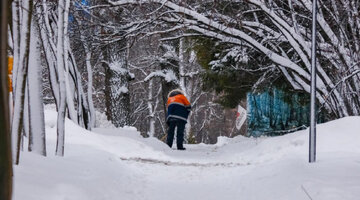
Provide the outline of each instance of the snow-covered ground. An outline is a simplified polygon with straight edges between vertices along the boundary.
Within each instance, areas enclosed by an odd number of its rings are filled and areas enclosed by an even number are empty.
[[[162,142],[153,138],[142,138],[138,132],[133,128],[116,129],[112,128],[100,128],[90,132],[79,127],[70,121],[66,121],[65,157],[58,157],[54,156],[56,140],[56,112],[46,109],[47,157],[42,157],[32,153],[22,152],[19,166],[15,166],[14,200],[151,200],[219,200],[298,200],[312,199],[317,200],[355,200],[360,199],[360,117],[349,117],[323,124],[317,126],[317,163],[308,164],[308,130],[298,132],[279,137],[248,138],[239,136],[233,139],[225,138],[219,138],[218,144],[212,145],[199,144],[195,145],[185,145],[187,151],[178,151],[174,149],[170,149]]]

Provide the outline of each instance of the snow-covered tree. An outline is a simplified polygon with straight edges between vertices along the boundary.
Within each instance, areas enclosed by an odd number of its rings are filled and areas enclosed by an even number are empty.
[[[274,69],[280,71],[287,81],[294,89],[310,92],[310,50],[311,46],[310,29],[311,20],[307,17],[311,12],[312,5],[310,0],[291,0],[287,1],[271,0],[207,1],[191,2],[179,4],[175,1],[153,0],[149,1],[145,0],[118,0],[116,1],[108,1],[111,6],[118,6],[140,4],[156,4],[159,18],[167,22],[175,25],[171,31],[185,28],[197,34],[216,39],[222,43],[246,48],[260,52],[263,56],[263,63],[270,63],[266,66],[260,65],[255,67]],[[359,26],[358,5],[355,0],[348,1],[320,1],[320,6],[318,18],[319,31],[317,35],[319,42],[318,48],[319,50],[317,96],[319,103],[325,107],[327,111],[338,117],[358,114],[360,110],[358,82],[359,77],[359,60],[358,56]]]
[[[77,59],[76,59],[70,44],[69,31],[69,22],[74,23],[69,20],[70,7],[74,5],[69,0],[56,2],[44,1],[38,2],[36,7],[38,24],[40,32],[41,43],[45,62],[48,69],[49,79],[51,89],[56,105],[59,114],[58,119],[58,143],[57,155],[63,155],[62,142],[64,138],[64,118],[67,114],[70,119],[81,126],[89,129],[93,127],[94,114],[94,110],[89,111],[89,105],[92,101],[92,95],[86,95],[83,88],[82,77],[78,68]]]
[[[131,42],[128,39],[130,34],[134,34],[142,28],[137,28],[141,22],[137,22],[135,13],[139,14],[139,11],[134,11],[131,7],[111,9],[106,6],[101,6],[104,1],[82,1],[75,3],[75,7],[79,10],[74,10],[74,24],[77,24],[72,29],[75,42],[81,41],[81,45],[84,47],[83,50],[75,52],[78,60],[88,60],[93,62],[94,75],[98,73],[105,80],[100,89],[95,87],[96,95],[101,92],[101,97],[106,99],[104,104],[104,99],[96,99],[94,104],[101,103],[106,105],[94,105],[100,107],[104,107],[108,118],[117,127],[130,124],[130,96],[128,86],[130,80],[134,78],[128,69],[128,49]],[[84,62],[87,67],[88,77],[86,78],[91,84],[92,80],[89,75],[93,71],[89,71],[92,62]],[[91,53],[91,60],[85,58],[81,59],[81,53],[89,57]],[[90,111],[91,109],[91,102],[89,101]],[[88,96],[91,91],[88,90]],[[78,31],[73,30],[78,29]]]
[[[205,143],[215,142],[220,129],[225,129],[224,125],[220,123],[217,129],[211,126],[216,122],[223,118],[223,109],[219,104],[214,103],[215,99],[214,93],[204,91],[201,76],[203,71],[202,67],[198,64],[198,59],[194,50],[198,41],[194,39],[185,39],[183,49],[182,62],[180,63],[179,49],[178,46],[180,42],[178,37],[169,41],[159,41],[159,35],[153,35],[146,38],[143,38],[134,45],[130,53],[130,70],[136,75],[135,79],[131,85],[132,124],[145,134],[163,139],[167,132],[167,128],[165,122],[166,104],[168,92],[172,89],[176,88],[180,88],[180,79],[182,79],[188,97],[191,101],[192,107],[192,113],[189,117],[188,129],[186,139],[189,142],[207,142]],[[183,71],[180,77],[180,64],[183,66]],[[153,123],[156,125],[153,130]]]
[[[31,28],[30,44],[29,61],[27,83],[26,87],[28,96],[28,108],[29,132],[28,136],[29,140],[28,150],[46,156],[46,148],[45,131],[44,110],[43,106],[42,85],[42,80],[41,73],[43,65],[41,63],[40,51],[39,32],[36,25],[33,23],[38,23],[33,17]]]
[[[130,125],[130,102],[129,85],[129,81],[135,77],[131,74],[128,69],[127,58],[127,54],[126,45],[111,47],[112,51],[108,52],[108,56],[110,53],[109,64],[107,70],[107,82],[106,86],[107,90],[106,94],[107,98],[106,97],[107,109],[107,113],[109,118],[116,127],[122,127],[126,125]],[[121,49],[119,51],[115,49]]]
[[[19,163],[20,150],[20,146],[22,133],[24,112],[25,90],[26,85],[29,56],[30,32],[30,28],[33,6],[33,1],[19,1],[13,1],[13,10],[16,12],[13,12],[13,30],[14,52],[13,82],[14,94],[14,112],[11,129],[12,131],[12,141],[13,159],[16,165]]]
[[[58,111],[57,122],[57,138],[56,151],[56,155],[61,156],[65,155],[64,154],[65,130],[66,98],[68,86],[67,87],[66,81],[68,70],[68,66],[66,58],[69,58],[66,56],[67,52],[67,46],[65,43],[65,39],[66,35],[68,14],[69,4],[69,0],[59,0],[58,7],[57,33],[56,54],[56,63],[58,75],[59,87],[59,101],[57,111]]]

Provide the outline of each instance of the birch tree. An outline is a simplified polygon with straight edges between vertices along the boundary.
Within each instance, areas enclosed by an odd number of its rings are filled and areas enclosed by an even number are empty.
[[[46,156],[46,141],[45,130],[44,111],[43,104],[42,87],[42,83],[41,70],[42,66],[41,61],[40,63],[41,58],[39,54],[40,51],[39,46],[39,33],[35,24],[37,22],[34,18],[32,21],[31,30],[30,45],[29,62],[27,83],[28,97],[28,105],[32,105],[28,107],[29,131],[29,141],[28,150]]]
[[[89,102],[92,102],[92,95],[88,96],[87,97],[83,89],[82,77],[78,68],[77,60],[73,52],[70,44],[69,31],[69,16],[71,4],[71,1],[67,0],[56,3],[43,0],[36,8],[39,23],[38,24],[40,32],[41,44],[49,74],[49,80],[56,105],[58,113],[58,138],[56,154],[62,156],[63,154],[64,128],[65,116],[67,115],[73,121],[83,127],[90,129],[93,127],[94,110],[89,111]]]
[[[95,125],[95,119],[96,121],[95,114],[95,109],[93,101],[93,96],[92,98],[93,92],[93,67],[91,63],[92,53],[90,49],[88,44],[86,43],[85,38],[82,38],[82,41],[84,46],[86,57],[86,64],[88,76],[87,91],[87,99],[89,103],[89,107],[90,119],[89,125],[90,131]]]
[[[155,99],[156,99],[154,93],[154,81],[152,78],[149,80],[148,87],[148,97],[147,101],[149,112],[149,129],[148,134],[150,137],[154,137],[155,135],[155,114],[157,105],[159,105],[157,100],[157,102],[156,103],[154,107],[153,103]]]
[[[66,101],[66,95],[65,70],[65,65],[66,59],[65,61],[67,51],[65,43],[65,36],[67,28],[67,23],[68,15],[67,17],[68,12],[69,0],[59,0],[58,5],[58,10],[57,33],[57,40],[56,53],[59,84],[60,91],[59,92],[59,103],[57,121],[57,138],[56,151],[56,155],[61,156],[65,155],[64,154],[65,130],[64,123],[65,125]]]
[[[18,33],[14,37],[14,41],[18,41],[14,45],[14,68],[12,69],[16,71],[13,77],[15,83],[14,88],[14,113],[12,123],[12,135],[13,159],[15,164],[19,164],[20,148],[21,139],[23,122],[24,109],[25,89],[26,84],[29,54],[30,32],[31,16],[32,18],[33,1],[15,1],[13,5],[16,11],[14,17],[14,22],[13,27],[14,33]],[[19,57],[15,57],[16,54]]]

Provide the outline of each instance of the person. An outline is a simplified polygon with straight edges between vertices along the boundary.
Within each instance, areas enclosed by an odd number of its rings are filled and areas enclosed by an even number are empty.
[[[167,116],[166,121],[169,127],[168,132],[167,139],[167,143],[170,148],[172,147],[174,136],[175,127],[177,127],[177,135],[176,139],[177,147],[178,150],[185,150],[187,149],[183,147],[184,136],[184,132],[185,126],[187,122],[187,119],[191,109],[191,105],[187,98],[184,96],[184,92],[183,91],[179,89],[175,89],[175,90],[170,91],[168,95],[167,106]]]

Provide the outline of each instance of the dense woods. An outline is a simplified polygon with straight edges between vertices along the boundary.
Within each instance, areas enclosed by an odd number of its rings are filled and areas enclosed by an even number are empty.
[[[241,133],[235,127],[236,111],[224,108],[233,108],[240,104],[245,108],[248,92],[261,93],[270,88],[283,87],[288,94],[298,92],[305,94],[310,92],[311,0],[256,0],[206,1],[124,0],[13,0],[11,4],[11,18],[8,22],[9,32],[7,55],[14,58],[12,82],[13,88],[12,148],[14,162],[19,164],[20,150],[26,142],[28,150],[46,156],[44,113],[44,104],[53,103],[58,111],[57,126],[58,140],[55,154],[63,157],[65,136],[64,125],[66,116],[80,126],[90,130],[96,127],[96,116],[103,112],[115,127],[134,126],[145,136],[163,139],[167,128],[165,121],[166,110],[165,105],[168,92],[175,88],[182,88],[193,107],[186,129],[186,142],[191,143],[214,143],[218,135],[233,136]],[[360,114],[359,56],[360,50],[360,29],[359,2],[355,0],[319,0],[318,29],[317,38],[318,70],[317,99],[320,112],[330,119]]]

